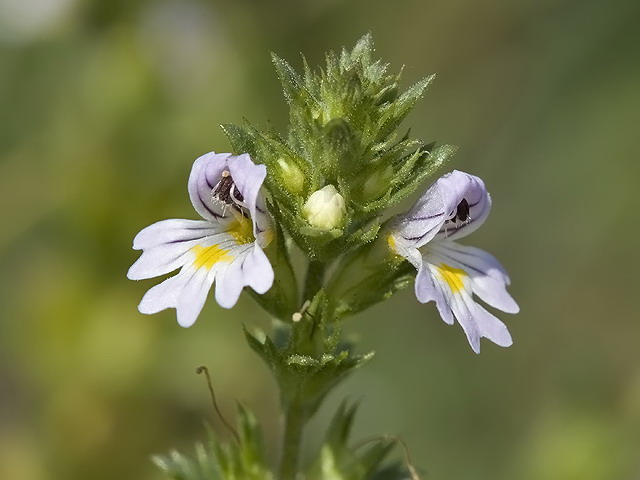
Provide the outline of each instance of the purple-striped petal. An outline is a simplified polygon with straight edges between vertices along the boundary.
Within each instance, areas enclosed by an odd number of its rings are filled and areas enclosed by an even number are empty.
[[[141,280],[166,274],[181,267],[190,260],[189,251],[196,245],[201,245],[218,243],[232,237],[224,232],[224,224],[217,224],[205,221],[174,219],[157,222],[143,229],[134,239],[134,249],[143,249],[141,257],[128,270],[127,277],[132,280]]]
[[[454,322],[453,312],[444,291],[440,284],[434,280],[433,266],[423,263],[417,274],[414,287],[416,296],[419,302],[424,303],[435,301],[439,313],[444,322],[452,326]]]
[[[248,154],[243,154],[235,156],[227,153],[217,154],[211,152],[198,158],[194,163],[189,180],[189,193],[193,206],[203,218],[213,221],[219,221],[224,218],[230,218],[241,213],[247,215],[252,219],[254,236],[258,244],[263,247],[267,247],[272,237],[272,227],[261,190],[267,172],[265,165],[255,165]],[[233,189],[237,189],[242,196],[242,205],[234,205],[226,204],[218,198],[214,198],[214,192],[219,183],[223,178],[223,172],[228,172],[233,182]],[[238,211],[247,208],[241,212]]]
[[[506,347],[511,346],[513,342],[510,334],[505,324],[478,304],[472,300],[470,296],[463,294],[464,295],[454,296],[452,303],[452,309],[456,318],[462,327],[474,352],[480,354],[480,338],[486,338],[499,346]]]
[[[204,268],[198,268],[190,277],[183,287],[179,295],[175,306],[177,313],[177,320],[180,326],[187,328],[193,325],[201,312],[212,285],[215,278],[215,273]]]
[[[206,236],[216,229],[216,225],[208,221],[198,220],[174,219],[170,219],[160,221],[146,227],[139,232],[133,240],[133,250],[140,250],[154,247],[159,245],[171,243],[176,243]]]
[[[243,196],[253,222],[254,235],[259,246],[265,247],[270,243],[272,226],[261,191],[261,188],[267,173],[265,165],[255,165],[248,154],[243,154],[228,158],[229,169],[236,185]]]
[[[391,225],[391,233],[394,237],[397,244],[406,247],[420,248],[435,238],[446,238],[453,239],[463,237],[476,230],[484,221],[489,214],[491,203],[490,198],[481,179],[475,176],[456,170],[439,178],[425,193],[407,213],[398,217]]]
[[[243,289],[247,283],[242,273],[242,265],[248,253],[249,249],[245,249],[237,259],[233,262],[227,268],[220,272],[216,280],[215,298],[218,304],[224,308],[231,308],[236,304]]]
[[[455,268],[463,270],[469,278],[469,284],[472,292],[489,305],[508,313],[519,313],[519,307],[506,288],[510,284],[510,280],[503,266],[490,254],[478,248],[460,245],[453,242],[446,241],[440,242],[435,241],[430,244],[427,256],[432,261],[439,261]]]
[[[188,189],[191,201],[196,211],[204,218],[211,221],[216,221],[226,216],[224,204],[214,199],[212,194],[214,189],[222,177],[222,173],[227,167],[227,159],[232,155],[228,153],[217,154],[214,152],[210,152],[197,158],[193,165],[188,183]]]
[[[490,212],[491,206],[491,199],[485,187],[484,183],[479,177],[456,170],[440,178],[437,182],[438,188],[445,207],[445,211],[447,219],[442,225],[434,239],[447,239],[452,240],[464,237],[476,230],[483,224]],[[468,208],[467,219],[461,219],[456,215],[459,211],[459,207],[465,201]]]
[[[468,282],[464,279],[460,279],[465,286],[459,290],[451,287],[450,281],[437,271],[439,267],[431,268],[433,282],[441,291],[444,298],[444,305],[437,303],[438,309],[445,322],[448,316],[443,315],[443,311],[451,311],[462,328],[475,354],[480,352],[480,338],[486,338],[499,346],[508,347],[513,343],[507,328],[500,320],[474,301],[467,288]]]
[[[144,314],[153,314],[169,308],[175,308],[178,297],[190,277],[183,272],[181,272],[176,275],[165,280],[159,284],[153,287],[146,292],[138,306],[138,310]]]

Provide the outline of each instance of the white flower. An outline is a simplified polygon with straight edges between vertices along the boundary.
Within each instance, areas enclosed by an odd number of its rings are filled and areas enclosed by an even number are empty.
[[[418,271],[415,283],[415,295],[421,303],[435,301],[440,315],[446,323],[453,324],[455,317],[462,327],[472,348],[478,354],[480,350],[480,338],[484,337],[501,346],[511,346],[512,339],[505,325],[473,299],[474,294],[491,306],[508,313],[517,313],[520,309],[506,289],[510,281],[505,269],[493,256],[477,248],[460,245],[453,241],[467,235],[480,227],[488,215],[491,207],[491,199],[481,179],[460,171],[453,171],[437,180],[406,214],[393,221],[387,241],[391,249],[411,262]]]
[[[342,224],[346,211],[344,199],[333,185],[328,185],[310,195],[303,208],[303,214],[307,220],[312,226],[325,230],[330,230],[339,228]]]
[[[260,189],[266,176],[265,165],[255,165],[247,154],[236,156],[211,152],[200,157],[194,162],[188,184],[189,194],[194,208],[205,220],[168,219],[152,224],[138,233],[134,240],[133,248],[144,252],[128,271],[128,278],[138,280],[161,276],[179,268],[180,272],[148,290],[138,307],[141,313],[152,314],[168,308],[176,308],[178,323],[184,327],[189,327],[194,323],[201,311],[210,289],[215,281],[215,298],[222,307],[229,308],[235,305],[243,288],[247,285],[262,295],[272,286],[274,275],[272,267],[262,249],[268,245],[273,235],[271,223]]]

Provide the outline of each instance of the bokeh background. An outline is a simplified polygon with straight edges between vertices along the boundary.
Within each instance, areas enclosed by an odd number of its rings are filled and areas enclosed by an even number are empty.
[[[414,460],[431,479],[522,480],[637,480],[640,476],[640,318],[638,314],[640,137],[640,3],[636,1],[541,0],[253,1],[162,0],[158,1],[0,0],[0,431],[0,479],[7,480],[160,479],[148,456],[175,447],[187,450],[204,435],[204,420],[217,427],[203,379],[194,374],[195,365],[208,364],[223,408],[231,417],[236,399],[246,402],[263,422],[270,453],[278,451],[277,397],[268,372],[243,342],[241,324],[267,326],[266,318],[247,297],[231,312],[209,302],[196,326],[183,331],[170,310],[151,317],[138,314],[136,304],[153,281],[127,282],[124,273],[138,255],[129,247],[137,230],[161,218],[194,218],[185,187],[192,160],[204,152],[229,148],[217,124],[248,119],[260,125],[285,126],[287,110],[268,55],[271,49],[298,66],[303,51],[312,65],[321,63],[325,49],[350,46],[366,31],[373,32],[379,54],[396,69],[405,64],[405,86],[436,71],[438,79],[407,122],[415,136],[461,147],[447,168],[464,169],[484,177],[494,199],[493,213],[483,228],[466,241],[495,253],[509,269],[522,313],[502,316],[514,336],[515,346],[505,350],[484,341],[480,357],[472,353],[459,327],[445,326],[432,305],[419,305],[409,290],[349,322],[346,333],[360,340],[360,350],[377,350],[377,358],[343,385],[309,428],[307,446],[312,452],[336,403],[345,396],[362,401],[355,437],[385,432],[400,434],[410,447]]]

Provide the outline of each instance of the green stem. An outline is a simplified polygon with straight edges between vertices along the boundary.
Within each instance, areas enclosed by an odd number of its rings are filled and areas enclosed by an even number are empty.
[[[279,480],[295,480],[297,476],[300,454],[302,443],[302,433],[305,425],[309,418],[309,411],[300,399],[300,391],[298,394],[288,399],[284,404],[285,424]],[[308,267],[306,275],[302,299],[303,303],[312,299],[323,286],[325,273],[325,266],[322,262],[314,261],[310,261]],[[303,388],[304,382],[298,387]]]
[[[308,419],[304,409],[297,403],[292,403],[287,409],[285,413],[285,426],[282,457],[280,467],[280,480],[295,480],[298,472],[299,456],[301,449],[303,427]]]
[[[325,271],[325,267],[324,263],[311,260],[309,264],[306,276],[302,301],[304,302],[313,298],[318,291],[323,285]]]

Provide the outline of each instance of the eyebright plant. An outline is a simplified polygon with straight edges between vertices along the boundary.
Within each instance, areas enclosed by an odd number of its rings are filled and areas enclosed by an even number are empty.
[[[330,391],[352,371],[366,363],[374,353],[359,354],[339,337],[343,320],[413,284],[419,303],[434,302],[442,319],[450,325],[457,319],[474,351],[479,354],[482,336],[505,348],[513,342],[505,325],[475,300],[474,295],[492,307],[515,314],[519,307],[505,288],[511,283],[505,270],[491,254],[456,242],[479,228],[490,213],[491,199],[481,178],[457,170],[436,179],[408,212],[390,218],[388,209],[424,187],[425,180],[455,152],[455,147],[415,140],[399,126],[434,79],[432,75],[401,92],[399,74],[387,73],[388,66],[373,58],[372,36],[366,34],[352,50],[326,54],[326,68],[314,71],[303,58],[303,73],[296,72],[286,61],[273,54],[273,62],[290,109],[287,132],[265,131],[250,124],[222,126],[231,144],[232,153],[207,153],[194,161],[188,183],[189,198],[201,220],[165,219],[143,229],[135,238],[133,247],[144,252],[128,271],[128,277],[137,281],[180,271],[147,291],[138,308],[145,315],[175,307],[179,325],[189,327],[196,321],[212,288],[217,302],[224,308],[234,307],[244,287],[275,320],[273,333],[244,331],[249,345],[265,362],[279,385],[284,421],[280,464],[274,469],[265,458],[259,424],[246,407],[239,407],[238,429],[231,444],[219,441],[212,433],[207,445],[197,445],[195,459],[175,452],[155,460],[169,478],[177,480],[231,479],[392,480],[419,477],[411,462],[384,464],[386,455],[399,441],[386,435],[371,442],[351,443],[350,432],[357,407],[346,402],[339,408],[313,461],[303,465],[301,458],[303,428]],[[305,266],[291,263],[291,252],[301,251]]]

